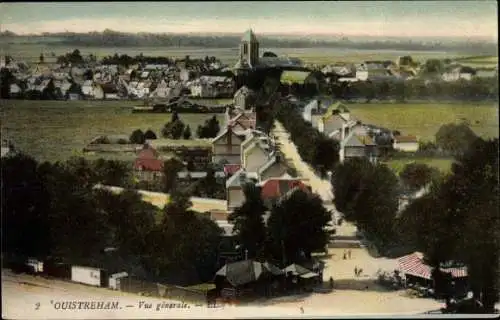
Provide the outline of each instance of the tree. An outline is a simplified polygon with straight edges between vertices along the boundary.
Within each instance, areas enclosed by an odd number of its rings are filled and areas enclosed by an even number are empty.
[[[157,139],[157,137],[155,133],[150,129],[148,129],[144,134],[144,138],[147,140],[152,140]]]
[[[388,245],[390,245],[394,235],[393,231],[394,221],[398,207],[398,179],[388,167],[380,164],[374,165],[365,159],[350,159],[341,164],[338,164],[333,173],[332,178],[332,183],[334,190],[336,208],[343,213],[346,220],[353,222],[369,236],[378,249],[383,252],[388,249]]]
[[[413,162],[406,165],[400,173],[399,175],[404,185],[413,190],[417,190],[425,186],[431,182],[435,177],[439,176],[439,171],[435,168],[429,166],[423,163],[417,163]]]
[[[423,68],[425,73],[434,73],[441,74],[444,70],[444,65],[442,61],[438,59],[431,59],[427,60]]]
[[[185,125],[180,119],[177,112],[173,111],[171,121],[166,124],[162,130],[162,135],[164,138],[177,139],[178,139],[183,136]]]
[[[467,124],[463,123],[458,124],[450,123],[441,126],[436,134],[436,143],[442,150],[447,151],[454,155],[463,154],[467,149],[471,142],[473,142],[477,137]]]
[[[297,190],[292,193],[274,205],[267,223],[268,227],[268,250],[270,255],[277,261],[282,261],[283,265],[286,265],[306,259],[310,259],[313,252],[319,251],[323,252],[328,242],[329,235],[324,229],[331,218],[330,214],[324,207],[322,201],[319,196],[301,190]],[[304,212],[308,212],[305,216]]]
[[[191,130],[189,125],[188,124],[185,128],[185,129],[183,133],[183,139],[188,140],[191,138]]]
[[[203,126],[198,126],[197,131],[197,136],[200,138],[213,138],[217,136],[220,130],[220,126],[218,121],[215,115],[213,117],[206,121],[205,122]]]
[[[164,162],[163,171],[163,190],[165,193],[169,193],[174,187],[177,179],[177,173],[181,171],[182,170],[184,166],[182,162],[175,158],[172,158]]]
[[[145,135],[142,130],[138,129],[137,129],[133,131],[129,139],[130,143],[135,144],[144,144],[146,140]]]
[[[231,223],[234,223],[234,230],[237,236],[238,241],[242,247],[246,252],[249,259],[253,259],[263,254],[265,239],[266,241],[266,230],[263,218],[266,211],[266,207],[262,201],[260,188],[252,184],[246,184],[244,190],[245,198],[245,202],[231,213],[228,219]]]
[[[457,157],[457,161],[452,165],[452,174],[434,186],[429,194],[415,201],[402,213],[400,230],[410,231],[407,236],[415,246],[423,251],[432,266],[437,267],[442,263],[450,260],[461,261],[467,265],[470,285],[475,299],[481,301],[484,307],[484,312],[491,313],[499,297],[499,290],[498,279],[500,253],[500,219],[498,197],[499,188],[498,167],[498,139],[484,141],[478,137],[471,145],[469,149]]]
[[[10,87],[14,79],[14,77],[8,68],[1,68],[0,71],[0,98],[5,99],[9,99],[10,97]]]

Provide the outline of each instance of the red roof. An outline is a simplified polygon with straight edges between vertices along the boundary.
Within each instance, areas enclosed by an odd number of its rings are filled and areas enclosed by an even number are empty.
[[[157,159],[159,155],[157,151],[154,148],[150,147],[146,147],[140,151],[139,152],[137,156],[137,159],[143,159],[141,160],[152,159]]]
[[[261,195],[263,199],[268,199],[279,198],[286,194],[289,191],[295,188],[298,188],[304,191],[308,191],[309,190],[305,184],[299,179],[268,179],[261,184]]]
[[[430,280],[432,275],[432,268],[424,263],[422,255],[419,253],[413,253],[402,257],[398,259],[399,269],[405,274],[406,274]],[[463,268],[440,268],[441,272],[451,273],[452,277],[455,278],[467,277],[467,270],[464,266]]]
[[[231,175],[240,170],[241,166],[240,164],[227,164],[225,165],[224,166],[224,173],[227,174],[231,174]]]
[[[158,172],[162,171],[163,167],[163,161],[162,161],[158,159],[143,159],[137,158],[134,164],[134,169],[139,170],[150,171],[154,171]]]

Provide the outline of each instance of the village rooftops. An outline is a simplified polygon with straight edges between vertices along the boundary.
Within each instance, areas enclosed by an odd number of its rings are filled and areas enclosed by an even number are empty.
[[[359,135],[354,133],[354,131],[351,131],[347,137],[342,141],[339,143],[341,143],[341,147],[360,147],[371,146],[375,146],[376,144],[370,136],[366,135]]]
[[[218,276],[224,277],[231,285],[235,286],[239,286],[259,280],[262,276],[266,274],[275,275],[280,275],[284,273],[277,267],[269,263],[263,263],[251,260],[245,260],[227,264],[220,269],[216,274],[216,278]]]
[[[258,177],[257,173],[253,172],[248,172],[243,169],[241,169],[236,172],[228,179],[226,181],[226,188],[237,187],[241,187],[247,182],[252,180],[257,181],[258,181]]]

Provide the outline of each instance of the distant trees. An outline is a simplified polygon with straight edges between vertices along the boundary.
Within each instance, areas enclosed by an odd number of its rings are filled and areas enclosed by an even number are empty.
[[[188,140],[191,138],[191,130],[189,125],[187,125],[184,130],[183,133],[183,139]]]
[[[180,119],[177,112],[175,110],[172,114],[172,116],[171,121],[166,124],[165,125],[162,130],[162,135],[164,138],[173,139],[180,139],[184,133],[185,125]]]
[[[148,129],[144,134],[144,138],[147,140],[152,140],[157,139],[157,137],[155,133],[155,132],[150,129]]]
[[[380,100],[396,100],[403,102],[410,100],[458,100],[463,101],[498,100],[498,81],[496,77],[488,78],[474,78],[471,80],[465,80],[446,82],[440,80],[441,74],[434,74],[435,80],[427,80],[419,78],[402,81],[403,80],[359,81],[347,84],[343,83],[339,84],[334,82],[329,88],[330,93],[340,99],[364,99],[368,103],[375,99]]]
[[[441,126],[435,136],[436,140],[436,145],[443,150],[447,151],[454,155],[463,154],[461,153],[465,152],[471,143],[476,140],[477,136],[467,124],[463,122],[459,124],[452,123],[446,124]]]
[[[1,68],[0,71],[0,97],[3,99],[9,99],[10,97],[10,87],[13,82],[15,78],[8,68]]]
[[[142,130],[138,129],[137,129],[133,131],[129,139],[131,144],[144,144],[146,140],[145,135]]]
[[[66,65],[70,64],[75,65],[83,64],[84,63],[84,59],[78,49],[76,49],[71,52],[64,55],[58,57],[56,62],[59,64]]]
[[[220,125],[215,115],[213,117],[208,120],[205,121],[204,125],[199,125],[197,129],[197,137],[203,139],[212,138],[216,137],[219,133],[220,129]]]

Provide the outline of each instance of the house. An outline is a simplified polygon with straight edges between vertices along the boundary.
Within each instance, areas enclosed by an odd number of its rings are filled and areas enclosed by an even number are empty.
[[[279,287],[283,277],[284,272],[274,265],[266,262],[263,263],[252,260],[244,260],[242,261],[232,262],[225,265],[215,274],[214,281],[218,295],[223,298],[228,298],[232,299],[247,295],[272,296]]]
[[[258,181],[258,175],[255,173],[247,172],[242,168],[235,173],[229,178],[226,181],[226,188],[227,210],[231,211],[240,206],[244,203],[245,197],[243,189],[246,183],[251,182],[253,183]]]
[[[311,190],[310,186],[306,185],[302,180],[298,178],[294,178],[288,175],[285,175],[281,177],[270,178],[263,181],[258,184],[261,190],[261,196],[264,203],[269,209],[278,201],[283,197],[288,194],[292,193],[297,190],[302,190],[308,192],[312,191]]]
[[[229,77],[213,76],[202,76],[192,82],[190,88],[191,92],[191,96],[195,97],[206,98],[229,97],[233,96],[235,83],[233,79]]]
[[[244,110],[246,110],[251,109],[256,107],[257,98],[257,94],[252,90],[245,86],[243,86],[239,89],[238,89],[234,95],[233,99],[233,103],[235,108],[240,108]]]
[[[350,158],[368,158],[372,162],[377,162],[378,153],[377,146],[370,136],[357,135],[353,132],[350,132],[345,139],[340,142],[339,158],[340,162],[342,162]]]
[[[467,80],[471,80],[473,76],[477,75],[476,74],[476,72],[473,68],[467,67],[458,66],[442,74],[441,78],[442,77],[443,81],[450,82],[457,81],[461,79]]]
[[[406,152],[414,152],[418,151],[419,147],[419,145],[418,140],[416,136],[408,135],[404,136],[395,136],[393,139],[393,149],[398,150]]]
[[[267,162],[258,169],[257,173],[260,181],[275,177],[280,177],[287,173],[291,168],[286,164],[284,156],[278,152],[273,152],[270,156]]]
[[[342,128],[351,128],[359,121],[351,115],[349,110],[346,106],[339,102],[333,104],[328,108],[326,112],[318,121],[317,125],[318,131],[329,137],[337,132],[342,130]]]
[[[260,168],[269,161],[269,155],[271,152],[271,146],[267,143],[257,138],[252,140],[254,141],[243,150],[242,159],[242,166],[246,171],[251,172],[257,172],[259,168]]]
[[[82,86],[82,92],[84,97],[87,98],[94,98],[95,96],[94,92],[95,84],[93,80],[85,80]]]
[[[212,140],[212,162],[219,163],[226,162],[230,164],[240,164],[241,158],[241,145],[244,140],[244,136],[236,133],[229,125],[225,130]]]
[[[241,147],[241,162],[243,165],[244,161],[244,157],[245,151],[253,142],[260,141],[269,145],[273,144],[272,143],[267,135],[262,132],[255,130],[249,130],[246,135],[246,139],[242,142]]]
[[[182,82],[186,82],[190,81],[194,79],[194,72],[185,68],[181,70],[179,74],[179,77]]]
[[[23,91],[21,87],[16,83],[12,83],[10,86],[10,97],[13,98],[17,98],[22,97]]]
[[[157,181],[162,178],[163,174],[163,161],[160,159],[159,154],[156,150],[149,145],[145,144],[143,149],[139,151],[139,152],[134,163],[134,169],[136,178],[141,181]]]
[[[95,99],[102,100],[115,100],[119,99],[118,90],[117,86],[111,83],[100,83],[102,84],[98,84],[94,85],[94,95]]]
[[[232,126],[233,130],[239,134],[242,134],[248,130],[252,130],[256,128],[256,113],[254,112],[242,112],[244,113],[240,113],[233,118],[229,120],[228,125]]]

